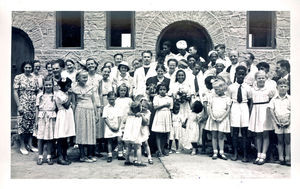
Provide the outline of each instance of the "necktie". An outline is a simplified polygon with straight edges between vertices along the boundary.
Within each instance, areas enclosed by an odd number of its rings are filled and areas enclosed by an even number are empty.
[[[198,93],[199,89],[198,81],[197,80],[197,76],[195,76],[194,82],[195,88],[195,92]]]
[[[242,85],[240,85],[238,89],[237,98],[237,102],[240,103],[242,102],[242,90],[241,89]]]

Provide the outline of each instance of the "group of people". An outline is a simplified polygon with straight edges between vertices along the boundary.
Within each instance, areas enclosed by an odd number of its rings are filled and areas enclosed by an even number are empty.
[[[141,59],[135,59],[130,66],[121,53],[114,54],[114,62],[108,61],[101,64],[93,58],[89,58],[85,61],[78,62],[79,68],[73,60],[57,60],[46,63],[47,75],[40,75],[41,62],[37,61],[27,61],[22,64],[22,73],[15,77],[13,86],[15,99],[18,109],[18,131],[20,142],[20,152],[27,155],[29,151],[38,152],[37,165],[43,164],[44,143],[47,147],[47,156],[46,160],[49,165],[53,165],[53,154],[58,154],[57,163],[68,166],[71,162],[67,154],[68,147],[72,146],[78,147],[80,154],[79,161],[91,163],[97,161],[96,156],[103,156],[103,152],[107,153],[107,162],[111,162],[113,158],[113,153],[117,151],[117,160],[125,160],[124,165],[147,166],[142,161],[142,154],[146,154],[149,164],[153,164],[152,156],[154,152],[156,157],[167,156],[172,153],[180,153],[184,150],[190,150],[191,155],[196,155],[200,146],[202,154],[207,154],[206,149],[210,138],[213,149],[211,155],[212,159],[220,158],[224,160],[228,159],[224,151],[225,142],[233,149],[230,159],[234,161],[238,160],[239,148],[242,152],[242,162],[249,162],[249,146],[254,145],[257,153],[254,163],[260,165],[265,163],[268,149],[274,145],[274,141],[271,136],[277,135],[276,142],[280,164],[291,166],[290,146],[290,63],[286,60],[278,61],[276,67],[276,76],[271,79],[268,74],[271,66],[266,62],[253,63],[255,58],[253,54],[248,51],[243,58],[234,50],[229,52],[229,57],[226,56],[224,43],[217,45],[214,50],[209,52],[207,61],[200,56],[196,46],[188,47],[186,41],[181,40],[176,43],[178,54],[172,54],[170,41],[163,42],[162,50],[157,53],[156,61],[152,62],[152,52],[148,50],[141,52]],[[32,137],[37,137],[37,150],[32,143]],[[249,133],[254,134],[256,140],[250,140]]]

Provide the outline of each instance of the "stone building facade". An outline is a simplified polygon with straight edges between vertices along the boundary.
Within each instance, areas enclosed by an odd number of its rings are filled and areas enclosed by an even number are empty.
[[[140,55],[143,50],[150,50],[155,54],[158,48],[158,42],[164,30],[174,23],[185,21],[189,21],[197,25],[205,30],[209,37],[211,42],[208,48],[212,49],[214,45],[222,43],[226,45],[226,52],[232,49],[236,49],[242,53],[248,52],[252,52],[256,58],[255,62],[264,61],[271,63],[271,71],[274,71],[275,62],[281,59],[290,59],[290,12],[286,11],[275,11],[275,29],[276,47],[269,49],[255,49],[247,48],[247,11],[184,11],[177,12],[173,11],[155,11],[135,12],[135,32],[134,36],[135,40],[134,48],[113,50],[107,49],[106,45],[107,13],[102,11],[96,12],[85,11],[83,16],[84,20],[84,30],[83,41],[84,47],[81,49],[56,48],[56,12],[12,12],[12,27],[24,31],[32,41],[34,52],[34,59],[39,59],[42,63],[59,58],[65,59],[84,60],[90,56],[102,63],[108,60],[113,60],[113,55],[119,52],[124,54],[124,59],[129,62],[136,58],[140,58]]]

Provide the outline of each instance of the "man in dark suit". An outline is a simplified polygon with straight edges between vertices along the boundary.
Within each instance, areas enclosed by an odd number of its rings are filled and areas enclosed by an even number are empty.
[[[276,69],[276,75],[277,76],[273,77],[273,80],[277,82],[280,78],[284,78],[288,80],[289,84],[289,88],[288,93],[290,96],[290,64],[288,60],[286,60],[282,59],[284,60],[280,60],[277,62]]]

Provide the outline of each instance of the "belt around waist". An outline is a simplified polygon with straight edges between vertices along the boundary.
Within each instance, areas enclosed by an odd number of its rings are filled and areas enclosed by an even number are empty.
[[[261,102],[253,103],[253,105],[255,105],[268,104],[270,102],[268,101],[266,102]]]
[[[246,102],[240,102],[240,103],[236,101],[233,101],[233,103],[239,104],[248,103]]]

